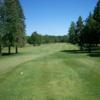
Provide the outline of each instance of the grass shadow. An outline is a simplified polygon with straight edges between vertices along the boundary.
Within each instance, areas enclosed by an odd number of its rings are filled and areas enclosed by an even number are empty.
[[[17,54],[15,53],[9,53],[11,54],[7,53],[2,53],[2,56],[9,56]]]
[[[100,57],[100,52],[94,52],[90,54],[87,54],[91,57]]]
[[[75,53],[73,54],[77,53],[75,54],[80,53],[88,53],[88,51],[84,50],[85,51],[79,50],[64,50],[60,52],[71,53]]]
[[[0,54],[0,56],[17,56],[28,55],[31,54],[29,55],[33,54],[30,52],[20,52],[16,53],[12,52],[10,54],[6,52],[2,52],[2,54]]]
[[[73,54],[79,54],[86,53],[88,55],[86,56],[95,57],[100,57],[100,50],[95,50],[90,52],[90,53],[86,50],[81,51],[83,50],[65,50],[61,51],[61,52]]]

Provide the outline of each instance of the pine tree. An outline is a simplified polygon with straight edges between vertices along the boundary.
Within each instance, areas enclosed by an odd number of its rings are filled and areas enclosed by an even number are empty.
[[[2,2],[0,0],[0,55],[2,51],[2,46],[1,48],[2,42],[2,27],[1,29],[2,25]]]
[[[69,29],[68,37],[68,41],[73,44],[76,44],[77,43],[77,39],[76,28],[76,24],[73,22],[72,22]]]
[[[25,33],[24,35],[25,31],[24,18],[24,16],[22,10],[22,9],[18,0],[5,0],[5,6],[4,4],[5,8],[5,24],[6,22],[5,27],[6,27],[5,29],[6,31],[4,36],[3,39],[5,46],[8,46],[8,51],[10,54],[10,50],[11,46],[16,46],[16,54],[18,51],[18,45],[19,47],[24,40]]]
[[[14,39],[15,41],[15,37],[16,25],[15,26],[16,18],[16,9],[15,11],[16,7],[15,0],[5,0],[5,22],[6,24],[5,25],[6,29],[5,27],[6,31],[5,34],[3,38],[4,44],[6,46],[8,46],[8,51],[9,55],[11,51],[10,49],[12,45],[13,47],[15,43]]]
[[[97,39],[95,38],[98,38],[95,32],[95,25],[96,27],[95,23],[96,24],[92,14],[90,13],[89,17],[87,18],[85,28],[84,26],[83,33],[85,34],[82,35],[84,40],[84,43],[88,49],[89,53],[90,51],[91,53],[92,45],[97,43]]]
[[[15,0],[16,2],[16,9],[17,7],[16,13],[17,11],[16,16],[17,14],[16,23],[17,21],[16,26],[16,30],[17,28],[16,33],[15,41],[16,43],[16,53],[18,53],[18,46],[24,46],[25,44],[25,22],[24,24],[25,19],[23,11],[21,6],[19,0]]]
[[[3,45],[2,41],[4,30],[4,1],[2,0],[0,0],[0,55],[2,52],[2,43]]]
[[[82,36],[82,31],[84,27],[83,21],[81,16],[80,15],[76,24],[76,28],[77,38],[78,46],[79,44],[81,51],[83,48],[83,44],[81,34]]]
[[[94,10],[93,18],[95,19],[96,23],[96,33],[99,38],[98,42],[99,41],[100,43],[100,0],[98,0],[97,4]]]

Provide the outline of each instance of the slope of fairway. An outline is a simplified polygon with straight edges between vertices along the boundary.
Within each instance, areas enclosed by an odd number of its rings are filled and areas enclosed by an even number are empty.
[[[1,74],[6,72],[10,70],[20,64],[31,60],[33,59],[37,59],[41,57],[47,56],[54,53],[58,51],[60,51],[66,48],[74,48],[72,47],[76,48],[76,47],[69,44],[68,45],[64,44],[51,44],[47,45],[43,45],[35,47],[33,46],[27,46],[25,47],[20,49],[19,51],[20,53],[16,55],[17,54],[13,55],[15,54],[11,55],[7,56],[8,55],[2,56],[4,57],[0,56],[0,72]]]
[[[20,54],[16,56],[17,55],[13,55],[9,57],[0,57],[0,69],[2,73],[0,76],[0,100],[100,100],[100,57],[90,57],[88,53],[75,52],[71,51],[78,48],[74,46],[69,44],[51,44],[49,45],[44,45],[36,48],[30,47],[25,48],[24,50],[22,49]],[[8,63],[7,65],[5,64]]]

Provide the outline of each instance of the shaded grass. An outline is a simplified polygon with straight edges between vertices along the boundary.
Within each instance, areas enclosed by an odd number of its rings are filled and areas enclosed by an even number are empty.
[[[97,52],[89,54],[90,57],[100,57],[100,52]]]
[[[42,56],[38,56],[38,58],[35,57],[33,60],[33,58],[22,63],[22,62],[14,67],[9,71],[6,73],[1,75],[3,79],[0,79],[0,100],[100,100],[100,58],[98,57],[89,57],[87,53],[80,53],[62,52],[61,51],[77,49],[77,47],[68,44],[67,46],[64,44],[57,44],[55,45],[51,44],[53,45],[48,45],[48,47],[43,46],[44,48],[40,51]],[[28,54],[27,50],[31,51],[29,48],[31,48],[30,46],[26,51],[22,51],[27,53],[25,54],[28,55],[35,55],[34,52],[38,55],[39,54],[35,52],[40,52],[37,49],[42,47],[35,48],[38,51],[34,51],[32,48],[32,52]],[[48,52],[47,52],[44,57],[44,51],[50,51]],[[18,55],[18,59],[16,56],[17,61],[21,55],[22,54]],[[0,61],[1,60],[6,59],[1,57]],[[53,46],[56,46],[54,49],[53,48]],[[56,51],[54,51],[55,48],[56,48]],[[10,60],[11,60],[13,56],[12,56]],[[24,52],[23,54],[25,57]]]

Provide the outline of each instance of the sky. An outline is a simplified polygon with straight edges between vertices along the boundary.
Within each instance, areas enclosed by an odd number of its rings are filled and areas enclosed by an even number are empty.
[[[69,27],[71,22],[74,21],[76,22],[79,16],[82,16],[83,19],[86,19],[90,12],[93,11],[94,7],[96,6],[97,0],[20,0],[24,13],[26,20],[25,18],[26,29],[26,33],[27,35],[31,35],[34,31],[36,31],[41,34],[44,35],[48,34],[49,35],[66,35],[68,32]]]

